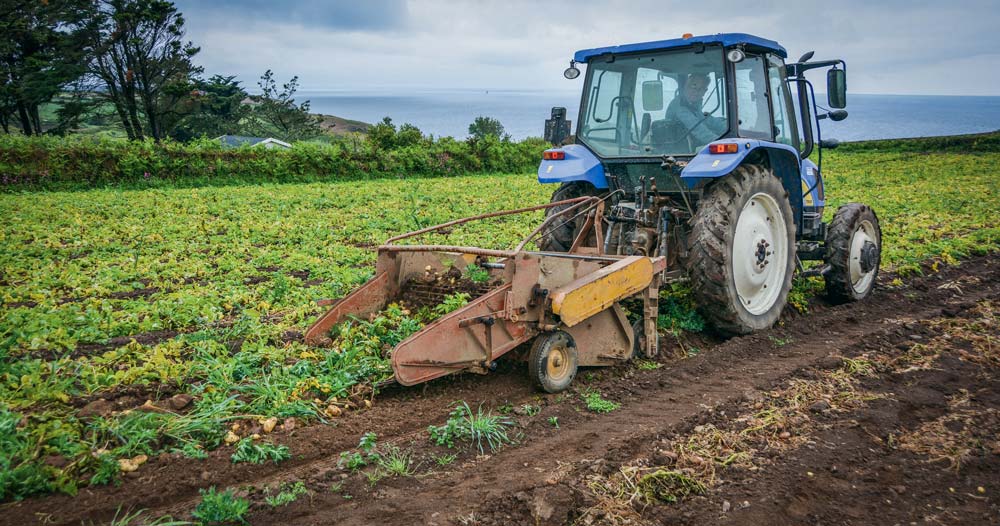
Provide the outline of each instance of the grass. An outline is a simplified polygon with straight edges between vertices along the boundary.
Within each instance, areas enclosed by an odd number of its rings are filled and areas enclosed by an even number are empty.
[[[604,399],[599,391],[591,389],[585,392],[582,396],[584,402],[588,410],[597,413],[609,413],[620,408],[621,403],[618,403]]]
[[[433,457],[436,464],[440,466],[446,466],[452,464],[457,458],[457,454],[443,454],[441,455],[437,455]]]
[[[535,416],[541,411],[541,407],[537,405],[529,404],[523,404],[520,408],[520,413],[526,416]]]
[[[279,487],[278,492],[273,495],[269,495],[265,497],[265,503],[272,507],[280,507],[285,506],[297,500],[303,495],[307,494],[308,490],[302,481],[297,481],[291,484],[283,484]],[[269,489],[265,491],[270,493]]]
[[[403,450],[397,447],[391,447],[381,454],[377,462],[377,467],[389,476],[409,477],[415,475],[415,468],[413,465],[413,456],[412,452]]]
[[[440,446],[455,447],[456,442],[464,441],[476,446],[482,455],[485,451],[484,445],[488,447],[491,452],[495,452],[505,445],[513,442],[506,430],[514,423],[509,419],[500,415],[494,415],[488,410],[484,411],[480,405],[474,413],[467,402],[462,401],[455,404],[454,408],[445,424],[440,426],[429,426],[428,431],[432,442]]]
[[[636,360],[636,367],[640,370],[646,371],[655,370],[661,368],[664,364],[651,360],[642,359],[644,360]]]
[[[185,526],[194,524],[188,521],[178,521],[169,516],[162,516],[154,519],[145,516],[146,510],[135,510],[128,508],[119,507],[110,521],[111,522],[101,523],[107,526],[130,526],[134,525],[151,526]],[[85,523],[88,526],[94,526],[97,524],[92,521]]]

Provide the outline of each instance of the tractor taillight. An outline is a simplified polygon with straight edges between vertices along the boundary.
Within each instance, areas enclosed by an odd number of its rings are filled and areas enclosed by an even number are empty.
[[[543,160],[565,160],[565,152],[557,150],[548,150],[543,152]]]
[[[735,143],[718,143],[714,144],[709,144],[709,152],[712,154],[726,154],[737,153],[739,150],[739,145]]]

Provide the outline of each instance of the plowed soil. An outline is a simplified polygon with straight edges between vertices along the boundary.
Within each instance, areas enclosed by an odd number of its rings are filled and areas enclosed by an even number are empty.
[[[506,361],[489,376],[462,375],[415,388],[391,387],[376,398],[372,409],[345,414],[333,426],[311,425],[276,434],[277,441],[290,447],[294,458],[277,465],[231,464],[229,448],[221,448],[202,461],[165,455],[151,460],[117,486],[85,488],[76,496],[54,495],[1,506],[0,525],[107,523],[119,508],[146,509],[148,518],[166,515],[189,520],[201,487],[233,487],[252,501],[250,524],[772,524],[999,524],[1000,478],[1000,328],[993,313],[1000,309],[1000,257],[984,256],[891,287],[886,276],[872,298],[859,304],[834,306],[815,300],[808,315],[789,315],[773,330],[723,341],[710,338],[684,344],[686,358],[668,347],[657,360],[663,366],[645,371],[635,365],[581,371],[571,391],[558,395],[541,395],[529,382],[523,365]],[[638,499],[626,492],[611,496],[594,488],[633,468],[671,470],[690,460],[669,453],[707,430],[731,431],[745,443],[732,465],[700,458],[715,471],[703,494],[687,496],[674,503]],[[483,456],[474,448],[447,449],[430,444],[426,427],[443,424],[457,399],[497,411],[529,405],[540,407],[538,413],[513,410],[515,444]],[[392,445],[413,453],[415,477],[385,477],[372,484],[364,474],[337,466],[340,452],[353,450],[365,432],[375,432],[381,447]],[[770,431],[740,432],[742,423],[772,407],[795,407],[789,389],[810,389],[844,368],[856,367],[852,388],[813,400]],[[310,494],[277,509],[264,503],[265,492],[301,480]],[[589,412],[580,394],[593,388],[622,407],[605,415]],[[445,454],[457,454],[455,461],[441,465]]]

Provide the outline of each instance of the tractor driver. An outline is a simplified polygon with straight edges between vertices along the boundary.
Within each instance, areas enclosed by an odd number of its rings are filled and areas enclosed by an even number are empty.
[[[665,120],[670,129],[678,130],[674,140],[679,141],[691,136],[695,149],[716,139],[726,131],[727,124],[724,118],[708,116],[702,111],[704,97],[709,85],[709,78],[707,74],[701,73],[693,73],[688,75],[681,89],[681,95],[677,97],[669,104],[665,116]]]

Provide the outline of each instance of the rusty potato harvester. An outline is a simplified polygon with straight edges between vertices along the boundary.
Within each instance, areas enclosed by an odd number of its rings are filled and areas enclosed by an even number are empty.
[[[530,377],[546,392],[558,392],[569,386],[579,366],[598,366],[618,364],[638,353],[653,357],[657,352],[656,322],[660,284],[674,277],[675,272],[665,272],[665,257],[610,255],[602,251],[604,200],[596,197],[580,197],[536,206],[460,219],[391,238],[378,249],[375,277],[338,301],[305,334],[306,343],[319,346],[331,345],[329,333],[334,326],[353,317],[364,318],[397,301],[424,276],[474,264],[489,272],[491,288],[464,306],[432,322],[394,347],[390,357],[396,381],[408,387],[463,370],[486,375],[495,365],[495,360],[522,344],[534,340],[527,358]],[[447,245],[405,245],[397,242],[425,234],[449,232],[452,227],[477,220],[535,211],[560,206],[511,251]],[[567,253],[525,250],[532,240],[567,221],[584,222]],[[643,300],[642,323],[631,324],[619,302],[639,295]],[[443,296],[448,291],[427,291]]]

